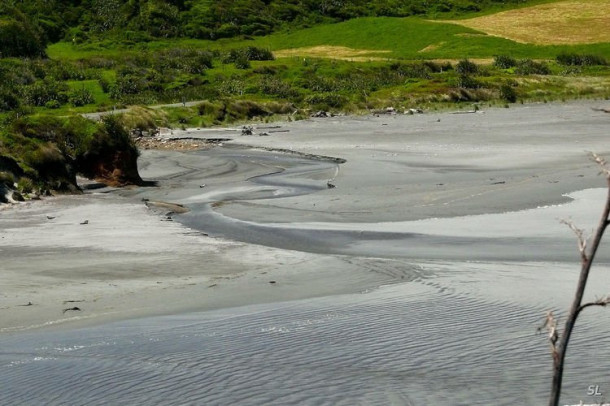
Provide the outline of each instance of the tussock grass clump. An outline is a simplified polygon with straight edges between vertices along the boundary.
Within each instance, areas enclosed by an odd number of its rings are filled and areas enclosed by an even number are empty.
[[[17,189],[22,193],[26,194],[33,193],[35,186],[34,182],[30,178],[26,177],[21,177],[17,183]]]
[[[132,129],[149,130],[163,126],[167,126],[167,115],[161,110],[148,108],[140,106],[134,106],[127,112],[121,114],[120,119],[123,126],[127,129]]]
[[[271,112],[262,104],[253,101],[245,100],[239,100],[225,104],[225,120],[236,121],[243,119],[251,119],[257,117],[262,117],[271,115]]]

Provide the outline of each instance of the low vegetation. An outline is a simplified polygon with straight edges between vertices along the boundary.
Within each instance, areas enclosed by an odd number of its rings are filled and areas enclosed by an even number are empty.
[[[521,7],[550,1],[472,1],[464,0],[380,2],[353,0],[339,3],[306,1],[295,4],[282,0],[273,0],[263,3],[239,1],[181,1],[9,0],[0,5],[0,158],[0,172],[7,183],[25,184],[24,190],[43,185],[73,184],[72,176],[77,172],[121,183],[138,180],[132,169],[122,168],[113,179],[109,148],[123,151],[131,159],[135,159],[130,144],[112,141],[124,137],[118,129],[165,127],[203,127],[256,120],[269,121],[278,116],[291,120],[303,118],[316,111],[359,112],[393,107],[398,111],[419,108],[426,109],[472,107],[473,103],[503,104],[587,97],[610,98],[610,42],[588,40],[580,44],[532,45],[494,36],[468,26],[480,19],[501,18],[500,10],[538,15],[545,5]],[[107,120],[97,124],[78,117],[74,114],[116,110],[129,106],[173,105],[160,108],[135,107],[120,118],[120,126]],[[71,150],[61,137],[79,140]],[[46,179],[44,173],[50,167],[59,179]],[[97,162],[92,166],[83,165],[83,159]],[[94,153],[102,151],[103,159]]]

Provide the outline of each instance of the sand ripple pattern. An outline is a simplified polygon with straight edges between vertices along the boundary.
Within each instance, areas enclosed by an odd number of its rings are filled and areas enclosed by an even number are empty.
[[[442,276],[386,287],[365,294],[338,296],[185,315],[143,319],[65,333],[59,332],[1,338],[0,371],[2,377],[0,404],[59,405],[145,404],[156,405],[484,405],[543,404],[547,395],[550,361],[544,336],[535,334],[545,305],[518,305],[507,299],[487,300],[474,298],[468,286],[450,290]],[[609,323],[602,313],[593,313],[584,318],[573,344],[567,377],[566,399],[582,397],[588,385],[598,382],[606,371],[599,367],[610,363],[608,351],[600,351],[609,341],[603,337]],[[586,368],[577,368],[584,360],[590,360]]]

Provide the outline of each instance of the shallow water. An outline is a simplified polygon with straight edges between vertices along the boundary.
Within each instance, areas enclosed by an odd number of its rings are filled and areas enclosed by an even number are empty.
[[[1,404],[83,404],[302,405],[373,404],[417,405],[424,404],[461,405],[546,404],[551,361],[544,335],[536,332],[549,305],[558,304],[554,292],[573,282],[572,277],[563,277],[535,290],[535,296],[521,290],[534,279],[550,277],[554,271],[569,275],[569,269],[553,264],[460,264],[439,262],[424,264],[421,277],[412,282],[390,286],[366,293],[137,320],[72,331],[1,337],[0,367],[2,379]],[[572,343],[563,401],[587,400],[586,388],[594,383],[609,391],[606,366],[610,361],[607,336],[608,320],[595,310],[583,318]],[[497,293],[498,282],[506,288]],[[590,366],[581,369],[574,364]]]

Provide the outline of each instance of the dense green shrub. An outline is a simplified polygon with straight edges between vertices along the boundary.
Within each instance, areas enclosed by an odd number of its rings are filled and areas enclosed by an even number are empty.
[[[482,87],[482,84],[476,79],[469,75],[465,74],[462,74],[457,77],[456,82],[456,87],[466,89],[477,89]]]
[[[250,46],[245,49],[248,60],[253,61],[270,61],[275,59],[273,53],[268,49],[259,48]]]
[[[245,55],[241,55],[235,59],[234,64],[237,69],[249,69],[251,66],[250,62]]]
[[[73,90],[69,95],[69,101],[73,106],[77,107],[86,105],[94,103],[95,101],[91,91],[83,87],[83,88]]]
[[[493,66],[503,69],[508,69],[517,66],[518,61],[514,58],[506,55],[498,55],[494,57],[494,59]]]
[[[517,93],[515,88],[512,84],[508,83],[503,83],[500,87],[500,97],[504,100],[511,103],[515,103],[517,100]]]
[[[603,66],[608,65],[608,61],[603,57],[598,55],[586,54],[566,53],[562,53],[556,57],[557,62],[562,65],[573,66],[590,66],[599,65]]]
[[[24,15],[20,20],[3,17],[0,8],[0,57],[39,57],[44,55],[45,44],[41,38],[38,30],[28,22]]]
[[[239,61],[267,61],[275,59],[273,54],[270,50],[249,46],[250,47],[231,49],[223,58],[223,63],[236,63]]]
[[[459,61],[456,65],[455,70],[458,74],[463,75],[478,74],[479,70],[478,66],[473,62],[467,59],[464,59]]]
[[[522,59],[524,60],[519,60],[517,64],[515,69],[515,73],[523,75],[537,74],[538,75],[547,75],[551,73],[550,68],[545,63],[541,62],[537,62],[530,59]]]
[[[11,91],[12,90],[0,88],[0,112],[5,112],[17,109],[20,106],[21,102],[18,96]]]
[[[55,100],[62,104],[66,103],[68,100],[68,87],[65,83],[51,79],[45,78],[46,79],[37,81],[31,85],[24,88],[22,93],[27,104],[35,106],[43,106],[50,101]]]
[[[58,109],[61,107],[61,103],[57,100],[49,100],[49,101],[45,103],[44,107],[50,109]]]
[[[213,53],[208,51],[184,48],[173,48],[159,52],[157,55],[150,57],[151,63],[142,63],[139,65],[146,67],[151,65],[156,69],[160,71],[174,70],[186,73],[197,74],[201,74],[213,67]]]

